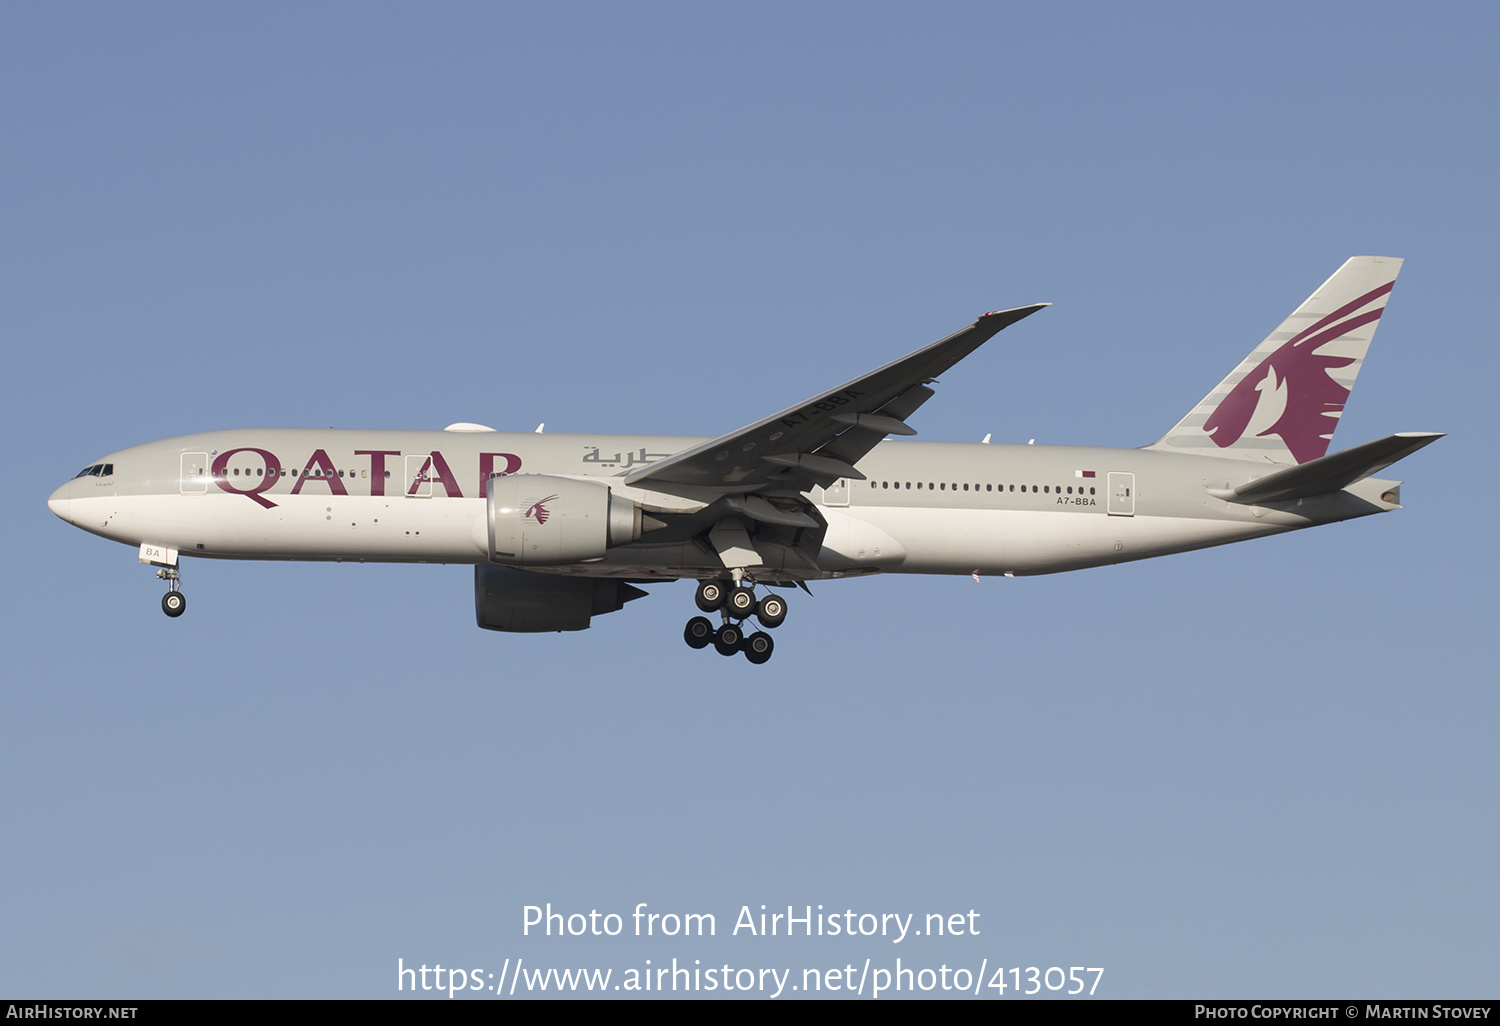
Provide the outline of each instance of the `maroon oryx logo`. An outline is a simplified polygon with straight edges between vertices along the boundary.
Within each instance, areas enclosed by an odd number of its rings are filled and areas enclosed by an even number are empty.
[[[1330,372],[1354,364],[1354,358],[1323,356],[1317,350],[1380,318],[1384,305],[1354,316],[1356,310],[1390,293],[1393,282],[1366,293],[1316,322],[1275,350],[1237,384],[1212,412],[1203,426],[1217,446],[1229,447],[1239,440],[1250,425],[1261,403],[1279,401],[1284,404],[1274,422],[1257,436],[1279,435],[1298,464],[1324,455],[1350,391],[1330,377]]]
[[[553,494],[539,500],[526,510],[522,519],[533,519],[540,525],[545,525],[551,514],[544,504],[556,500],[559,495]]]

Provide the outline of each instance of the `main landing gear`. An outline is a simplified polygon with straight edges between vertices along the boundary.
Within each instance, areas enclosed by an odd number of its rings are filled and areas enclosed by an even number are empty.
[[[182,615],[186,607],[185,597],[180,589],[180,580],[178,570],[174,567],[158,568],[156,576],[169,582],[169,591],[163,596],[161,604],[164,613],[169,617],[175,618]]]
[[[769,660],[774,649],[774,640],[765,631],[756,631],[746,636],[743,622],[753,615],[763,628],[773,629],[783,623],[787,614],[787,604],[779,595],[769,594],[757,601],[752,585],[716,580],[701,581],[694,598],[699,609],[708,614],[719,612],[722,622],[717,630],[707,616],[696,616],[687,623],[684,633],[685,642],[694,649],[702,649],[712,644],[721,655],[730,656],[742,651],[751,663],[759,665]]]

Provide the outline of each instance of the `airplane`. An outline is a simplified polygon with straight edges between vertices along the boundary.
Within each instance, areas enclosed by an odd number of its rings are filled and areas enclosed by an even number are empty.
[[[94,461],[50,496],[48,507],[68,524],[132,546],[169,586],[161,607],[172,618],[186,610],[179,577],[183,558],[473,564],[477,626],[508,632],[574,631],[646,594],[641,584],[692,578],[699,612],[683,629],[687,644],[766,663],[789,607],[782,591],[821,581],[885,573],[1022,576],[1084,569],[1220,545],[1398,509],[1401,483],[1372,476],[1443,435],[1405,431],[1329,455],[1327,450],[1402,263],[1397,257],[1351,257],[1158,441],[1140,448],[905,441],[912,416],[935,392],[936,379],[995,335],[1050,304],[1036,304],[988,313],[953,335],[718,438],[501,431],[460,422],[438,431],[257,428],[202,432],[124,449]]]

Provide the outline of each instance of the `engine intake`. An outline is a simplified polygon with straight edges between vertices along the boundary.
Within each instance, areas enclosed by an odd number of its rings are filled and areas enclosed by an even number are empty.
[[[564,565],[601,559],[608,548],[638,541],[642,533],[642,512],[638,504],[616,497],[604,483],[545,475],[508,475],[489,482],[487,513],[490,561],[497,563],[526,566]]]

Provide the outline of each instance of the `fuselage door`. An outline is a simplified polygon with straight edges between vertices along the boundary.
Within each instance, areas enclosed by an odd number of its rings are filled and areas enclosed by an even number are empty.
[[[430,454],[407,454],[405,458],[404,490],[407,497],[432,497],[432,470]]]
[[[1134,516],[1135,494],[1134,473],[1110,472],[1107,476],[1108,493],[1107,498],[1107,511],[1109,515]]]
[[[204,494],[208,491],[209,475],[208,453],[204,452],[185,452],[181,455],[180,466],[180,489],[182,494]]]
[[[841,478],[824,489],[823,505],[837,507],[849,506],[849,482],[847,478]]]

